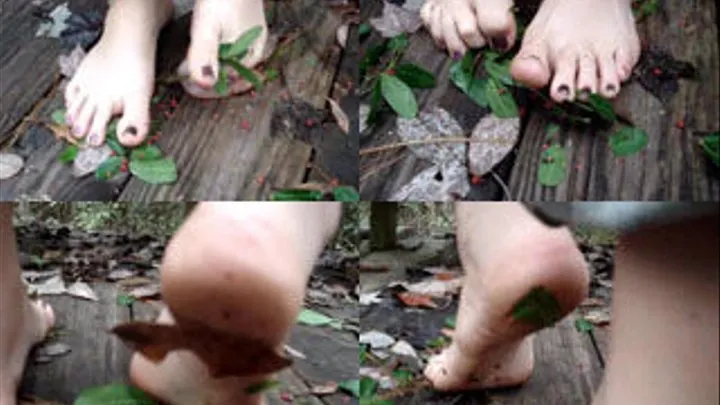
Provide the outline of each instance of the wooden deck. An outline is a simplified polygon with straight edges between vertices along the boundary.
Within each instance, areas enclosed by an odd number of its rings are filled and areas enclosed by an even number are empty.
[[[336,30],[343,22],[343,17],[324,0],[268,1],[267,8],[271,33],[295,40],[287,41],[272,64],[280,73],[280,77],[255,96],[247,95],[222,100],[204,101],[186,96],[177,84],[161,88],[157,94],[178,101],[173,115],[162,119],[160,147],[166,155],[174,159],[178,168],[178,181],[172,185],[154,186],[124,175],[107,182],[98,181],[92,175],[79,179],[72,177],[69,168],[56,161],[63,146],[41,122],[47,122],[52,111],[62,107],[62,81],[57,68],[57,57],[68,52],[56,38],[35,38],[35,32],[42,20],[32,15],[38,11],[32,3],[22,0],[4,1],[0,18],[0,144],[3,150],[18,154],[25,159],[24,171],[0,185],[0,200],[15,200],[20,198],[66,200],[265,200],[273,189],[293,187],[307,181],[336,182],[357,186],[357,135],[343,133],[328,112],[327,97],[337,100],[347,109],[350,98],[347,90],[352,77],[346,52],[336,43]],[[157,78],[169,75],[183,58],[187,48],[190,15],[170,24],[160,36]],[[105,12],[105,3],[92,0],[69,0],[69,7],[72,12],[93,11]],[[65,0],[49,0],[44,2],[51,10]],[[316,124],[308,127],[305,123],[307,117],[314,118]]]
[[[498,182],[491,177],[472,187],[467,200],[497,200],[507,198],[514,200],[663,200],[712,201],[720,199],[720,177],[718,171],[697,146],[699,137],[720,129],[720,82],[715,3],[708,0],[695,1],[670,0],[662,2],[661,10],[638,25],[644,43],[662,47],[676,59],[690,62],[697,68],[698,79],[694,81],[680,80],[679,91],[666,104],[660,101],[635,82],[623,89],[615,108],[637,126],[646,130],[650,138],[649,144],[644,152],[622,159],[612,157],[605,132],[598,130],[583,130],[566,126],[561,129],[560,141],[568,152],[569,175],[559,187],[542,187],[537,180],[537,170],[549,120],[537,111],[529,110],[523,122],[520,140],[508,157],[495,168],[496,174],[507,184],[510,196],[506,196]],[[467,134],[488,111],[478,107],[450,83],[448,77],[451,60],[437,48],[427,32],[423,29],[410,36],[410,45],[405,54],[405,60],[421,65],[435,74],[438,84],[435,89],[416,92],[420,110],[439,106],[450,112]],[[360,157],[360,190],[363,200],[386,200],[430,164],[414,155],[406,147]],[[399,142],[398,136],[394,134],[395,120],[389,117],[369,134],[361,134],[360,150]],[[378,15],[382,9],[380,1],[372,1],[366,15]],[[374,33],[360,48],[366,49],[379,38]],[[684,129],[679,129],[675,123],[684,119]]]

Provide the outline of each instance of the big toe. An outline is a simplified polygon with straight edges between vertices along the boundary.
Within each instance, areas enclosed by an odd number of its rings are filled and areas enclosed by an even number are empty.
[[[512,47],[515,41],[516,33],[516,26],[512,10],[512,1],[508,0],[492,0],[483,2],[482,6],[478,5],[475,6],[477,22],[483,33],[483,35],[493,47],[499,50],[506,50]]]
[[[51,327],[55,324],[55,316],[54,311],[51,306],[43,301],[39,300],[32,303],[33,308],[37,316],[38,334],[37,338],[42,339],[46,336]]]
[[[511,64],[511,75],[517,81],[531,88],[541,88],[547,85],[550,80],[550,69],[546,50],[542,46],[536,45],[524,45],[520,51],[513,60]]]
[[[425,377],[431,382],[434,388],[440,391],[446,391],[458,389],[462,389],[463,381],[454,376],[451,369],[448,358],[447,349],[441,353],[430,358],[424,372]]]
[[[147,95],[143,94],[138,94],[127,98],[124,104],[122,117],[119,121],[117,127],[117,137],[121,144],[130,147],[137,146],[145,140],[150,126],[150,114],[149,109],[150,103],[148,91]]]
[[[191,42],[188,50],[187,59],[188,68],[190,79],[198,85],[204,88],[210,88],[214,85],[218,78],[219,74],[218,49],[220,44],[220,28],[216,21],[211,13],[213,11],[200,7],[195,12],[192,23]]]

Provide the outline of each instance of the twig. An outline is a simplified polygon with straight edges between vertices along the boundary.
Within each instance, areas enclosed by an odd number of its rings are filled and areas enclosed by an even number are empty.
[[[373,165],[372,169],[365,171],[366,170],[361,170],[362,175],[360,179],[361,183],[369,177],[373,175],[379,171],[393,165],[406,156],[402,155],[404,154],[400,154],[394,158],[377,165]]]
[[[406,386],[397,388],[387,393],[375,397],[380,400],[388,400],[390,399],[404,396],[410,393],[414,393],[419,391],[425,388],[432,388],[432,383],[428,380],[423,377],[415,380],[410,384]]]
[[[419,140],[414,140],[406,141],[374,147],[371,147],[360,150],[359,156],[363,156],[380,152],[408,146],[441,143],[462,143],[483,142],[479,139],[473,139],[465,137],[453,137],[449,138],[439,138]]]
[[[503,191],[505,196],[504,200],[510,201],[511,199],[511,194],[509,190],[509,189],[505,183],[500,177],[500,176],[495,173],[495,171],[491,170],[490,172],[496,182],[499,184]]]

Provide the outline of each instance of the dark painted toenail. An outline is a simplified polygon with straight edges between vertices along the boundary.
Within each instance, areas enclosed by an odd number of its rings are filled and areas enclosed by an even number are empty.
[[[588,99],[591,92],[590,88],[586,88],[588,87],[581,89],[578,96],[581,100],[585,100]]]
[[[616,91],[616,87],[612,84],[610,84],[606,86],[606,91],[614,93]]]
[[[214,77],[214,73],[213,69],[211,65],[206,65],[202,67],[202,75],[205,77],[210,77],[210,78]]]
[[[457,60],[456,61],[461,59],[463,55],[459,52],[458,51],[454,51],[452,55],[453,60]]]
[[[125,133],[133,136],[137,136],[138,132],[136,127],[132,126],[128,126],[124,132]]]
[[[88,137],[88,142],[93,146],[99,146],[99,138],[98,134],[94,133]]]
[[[501,37],[495,37],[491,39],[492,45],[493,47],[497,49],[504,50],[507,48],[508,44],[507,39],[503,36],[499,36]]]
[[[570,88],[566,85],[564,84],[558,87],[558,92],[562,95],[567,96],[569,93]]]

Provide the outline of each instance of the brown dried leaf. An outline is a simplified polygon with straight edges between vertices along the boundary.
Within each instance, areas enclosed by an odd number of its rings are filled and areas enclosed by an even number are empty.
[[[432,301],[432,297],[428,295],[414,293],[408,292],[402,292],[397,294],[397,296],[406,306],[415,307],[437,308],[437,305]]]
[[[337,382],[331,381],[324,384],[316,385],[310,388],[310,393],[314,395],[328,395],[332,394],[336,392],[338,388]]]
[[[331,107],[331,111],[338,125],[346,135],[349,133],[349,128],[350,124],[349,119],[347,115],[341,107],[338,102],[330,98],[326,98]]]
[[[126,344],[133,349],[138,351],[153,362],[160,362],[171,351],[185,349],[190,350],[206,363],[211,376],[216,379],[228,376],[244,376],[276,372],[292,364],[292,360],[282,356],[274,349],[257,340],[233,335],[206,327],[201,325],[180,327],[176,325],[166,325],[141,322],[132,322],[116,326],[111,330]]]

